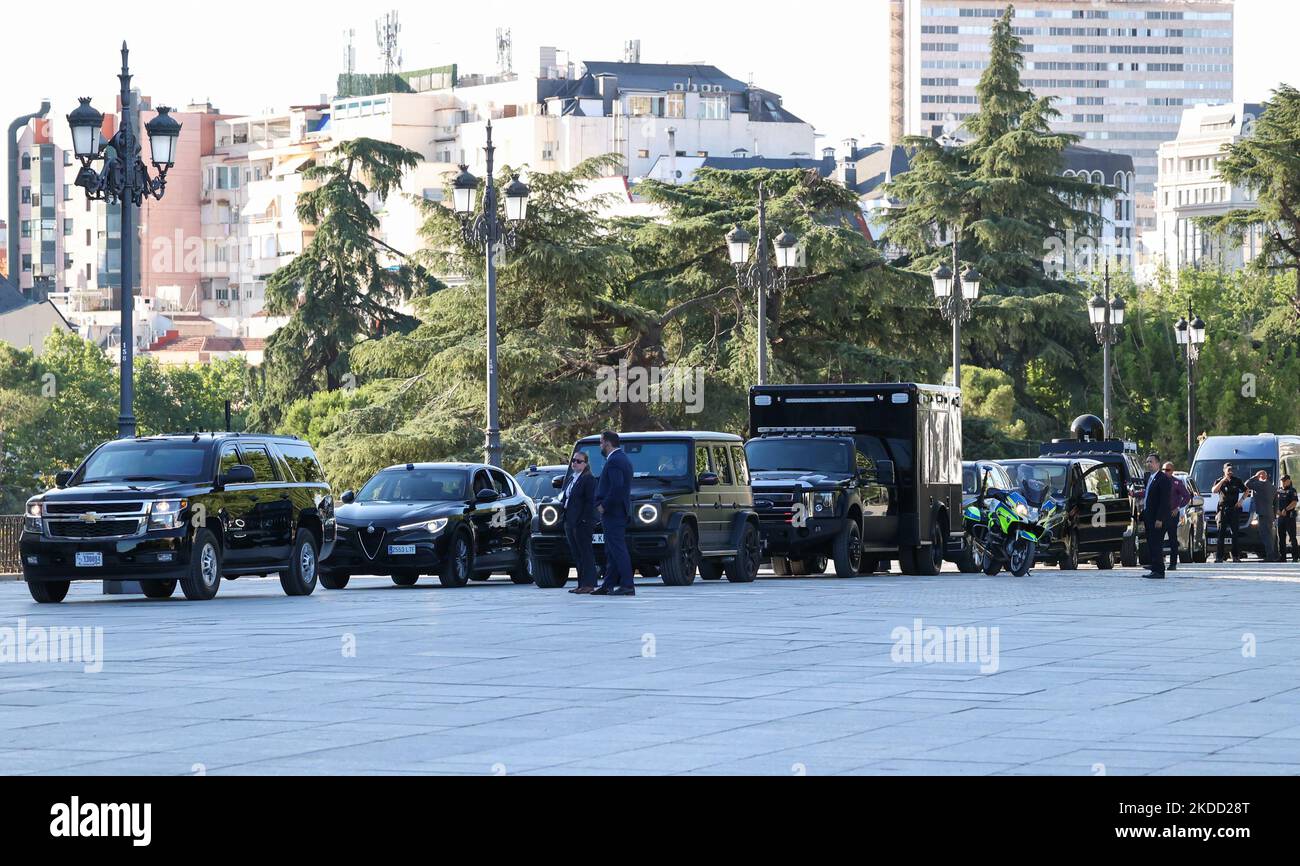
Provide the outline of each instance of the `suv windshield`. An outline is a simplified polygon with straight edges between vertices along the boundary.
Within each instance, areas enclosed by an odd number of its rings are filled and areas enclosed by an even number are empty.
[[[848,474],[853,471],[853,449],[851,444],[842,440],[799,438],[771,438],[752,440],[746,444],[745,449],[750,471],[801,471]]]
[[[416,469],[409,470],[403,469],[383,471],[372,478],[356,496],[356,502],[421,502],[466,500],[466,474],[463,470],[445,469]]]
[[[1261,470],[1268,471],[1270,483],[1278,484],[1277,462],[1265,459],[1200,460],[1193,465],[1191,476],[1198,490],[1205,491],[1212,491],[1214,484],[1220,480],[1224,474],[1223,465],[1229,462],[1234,465],[1234,476],[1244,482]]]
[[[634,480],[646,478],[667,479],[687,479],[692,477],[691,466],[691,454],[687,442],[671,441],[636,442],[624,440],[621,447],[633,465]],[[588,457],[590,468],[594,475],[599,476],[605,462],[598,443],[583,443],[578,449]]]
[[[73,483],[78,484],[148,481],[198,482],[206,479],[205,469],[209,448],[187,440],[181,442],[137,440],[124,440],[106,444],[89,457]]]

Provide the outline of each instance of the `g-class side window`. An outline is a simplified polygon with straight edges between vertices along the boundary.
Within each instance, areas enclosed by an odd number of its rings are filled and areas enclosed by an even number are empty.
[[[698,444],[695,449],[695,470],[696,476],[703,473],[711,471],[711,464],[709,454],[709,447],[705,444]]]
[[[732,469],[726,446],[724,445],[714,445],[711,449],[720,484],[726,486],[730,486],[734,484]]]
[[[733,445],[730,450],[732,464],[736,477],[737,483],[743,486],[750,486],[750,480],[747,465],[747,460],[743,446]]]

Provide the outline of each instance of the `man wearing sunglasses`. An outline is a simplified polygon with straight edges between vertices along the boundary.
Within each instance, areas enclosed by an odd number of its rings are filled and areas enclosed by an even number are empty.
[[[578,575],[578,587],[569,592],[576,594],[590,594],[597,586],[598,572],[594,556],[593,535],[596,519],[594,498],[596,482],[590,470],[588,458],[583,452],[576,452],[570,462],[570,474],[560,497],[564,507],[564,523],[566,536]]]

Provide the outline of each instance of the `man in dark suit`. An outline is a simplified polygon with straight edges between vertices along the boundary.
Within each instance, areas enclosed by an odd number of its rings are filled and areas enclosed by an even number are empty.
[[[635,595],[631,560],[626,540],[626,529],[631,513],[631,483],[633,472],[631,461],[621,449],[618,433],[606,431],[601,434],[601,450],[606,459],[595,494],[596,507],[600,517],[604,536],[606,564],[603,585],[592,593],[596,595]]]
[[[1165,529],[1170,518],[1172,485],[1169,477],[1162,471],[1158,455],[1150,454],[1146,462],[1148,473],[1143,504],[1143,518],[1146,530],[1147,553],[1150,571],[1142,576],[1151,579],[1165,579]]]
[[[596,522],[595,499],[596,480],[590,471],[586,454],[580,451],[572,457],[570,475],[561,496],[564,507],[564,520],[565,532],[578,574],[578,588],[569,591],[575,594],[589,594],[596,589],[599,576],[595,560],[593,545],[593,532]]]

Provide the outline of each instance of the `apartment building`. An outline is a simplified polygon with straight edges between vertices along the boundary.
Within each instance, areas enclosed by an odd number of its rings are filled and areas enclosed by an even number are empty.
[[[1252,103],[1234,103],[1229,105],[1204,105],[1186,109],[1177,138],[1161,145],[1158,152],[1159,169],[1156,193],[1157,226],[1147,242],[1154,263],[1163,263],[1173,270],[1189,267],[1211,266],[1234,270],[1252,261],[1262,249],[1264,239],[1254,227],[1239,241],[1208,232],[1197,223],[1198,218],[1224,215],[1233,210],[1255,207],[1257,199],[1252,191],[1228,183],[1218,172],[1227,147],[1249,136],[1265,109],[1264,105]]]
[[[1080,136],[1082,145],[1132,156],[1136,178],[1139,230],[1153,229],[1158,147],[1176,136],[1185,105],[1229,103],[1233,98],[1234,0],[1025,0],[1015,3],[1015,31],[1025,42],[1024,84],[1041,96],[1053,96],[1062,115],[1055,128]],[[955,129],[977,109],[976,85],[987,65],[991,24],[1008,5],[1006,0],[891,0],[891,133],[895,142],[905,135],[930,135]]]

